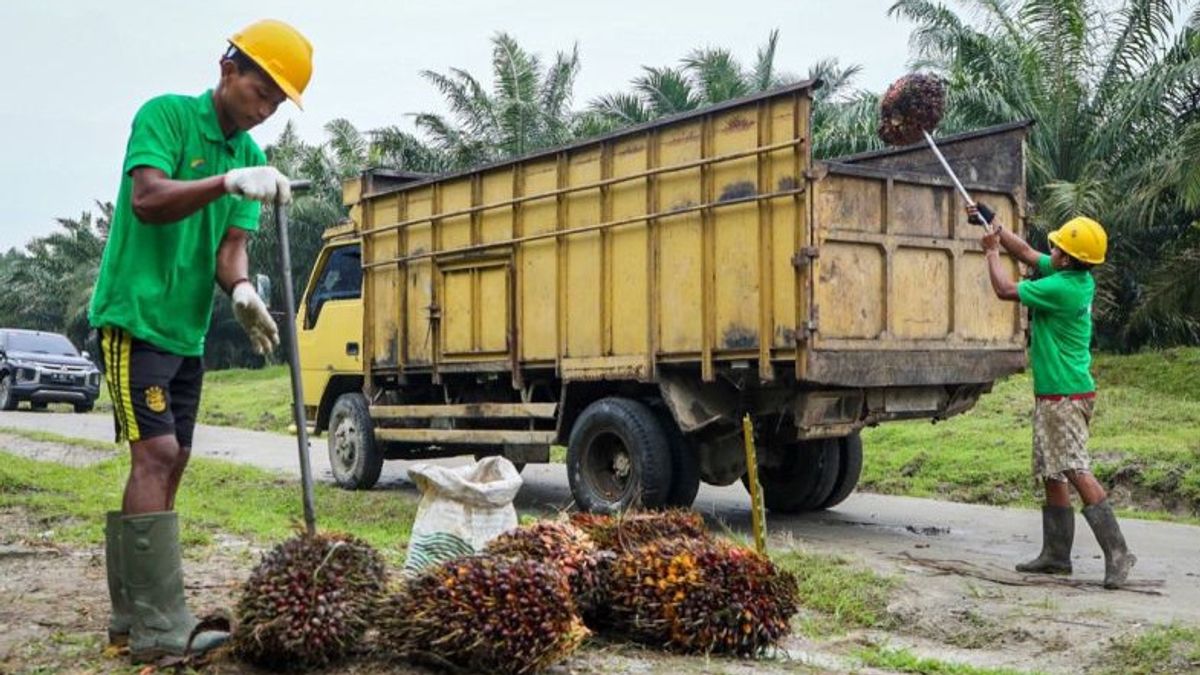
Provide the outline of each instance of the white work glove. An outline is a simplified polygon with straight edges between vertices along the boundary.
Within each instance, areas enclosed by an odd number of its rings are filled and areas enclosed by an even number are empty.
[[[279,334],[277,324],[270,315],[264,303],[251,284],[247,281],[241,281],[232,289],[231,296],[234,315],[249,337],[253,347],[257,353],[265,355],[279,344]]]
[[[232,169],[224,175],[224,185],[226,192],[266,203],[273,203],[278,195],[281,202],[285,204],[290,203],[291,199],[290,180],[273,166],[258,166],[244,168]]]

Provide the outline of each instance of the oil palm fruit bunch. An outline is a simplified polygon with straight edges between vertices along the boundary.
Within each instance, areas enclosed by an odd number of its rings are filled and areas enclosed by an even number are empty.
[[[666,539],[686,538],[707,539],[708,535],[703,519],[697,512],[686,509],[663,510],[611,515],[587,513],[576,513],[571,515],[571,523],[589,535],[600,550],[619,552],[629,550],[650,542]]]
[[[934,75],[916,73],[904,76],[894,82],[886,91],[881,99],[879,138],[889,145],[906,145],[919,142],[925,131],[932,132],[941,120],[945,107],[945,96],[943,82]]]
[[[284,542],[265,554],[246,582],[236,610],[237,626],[233,641],[234,652],[243,659],[268,668],[293,669],[322,666],[348,654],[359,646],[365,632],[373,623],[387,583],[385,564],[378,552],[365,542],[346,534],[323,533],[315,535],[300,534]]]
[[[789,620],[798,610],[798,590],[794,577],[754,551],[717,540],[678,539],[658,541],[622,553],[605,569],[606,607],[613,629],[639,641],[687,653],[728,653],[743,656],[759,656],[790,632]]]
[[[567,578],[577,609],[585,616],[594,611],[598,601],[597,549],[590,537],[579,528],[566,522],[540,521],[535,523],[510,530],[500,535],[486,545],[484,552],[491,555],[537,561],[556,566]]]
[[[540,671],[569,657],[589,633],[576,612],[567,578],[556,567],[530,560],[488,555],[476,555],[453,559],[429,568],[407,582],[404,588],[386,602],[379,621],[379,642],[402,658],[476,672],[522,674]]]

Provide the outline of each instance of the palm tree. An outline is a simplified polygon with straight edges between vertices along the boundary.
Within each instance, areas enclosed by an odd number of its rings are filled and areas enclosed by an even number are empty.
[[[492,39],[494,80],[490,92],[474,75],[454,67],[447,74],[424,70],[421,74],[444,95],[450,107],[450,117],[428,112],[415,115],[416,128],[431,138],[434,147],[444,153],[449,167],[463,168],[526,154],[532,151],[565,143],[572,139],[574,116],[570,109],[575,78],[579,70],[578,48],[559,53],[547,68],[539,57],[526,51],[509,35],[500,32]],[[387,145],[393,149],[403,149],[411,138],[400,137],[405,143]],[[397,139],[393,129],[385,134],[384,138]]]
[[[601,96],[592,102],[580,128],[584,135],[593,135],[763,91],[794,81],[796,77],[778,71],[775,61],[779,32],[777,28],[769,34],[767,41],[758,51],[753,65],[747,68],[742,66],[728,49],[708,47],[693,50],[674,67],[643,67],[643,73],[632,81],[633,91]]]
[[[889,11],[916,24],[911,40],[917,67],[933,69],[949,81],[946,128],[951,129],[1029,118],[1037,121],[1029,136],[1029,183],[1036,227],[1043,232],[1075,214],[1096,214],[1111,232],[1111,263],[1098,269],[1098,327],[1103,345],[1130,350],[1144,343],[1159,344],[1200,336],[1200,316],[1160,292],[1155,311],[1135,311],[1153,290],[1155,274],[1195,241],[1189,234],[1200,209],[1200,169],[1194,159],[1200,151],[1200,9],[1192,4],[1190,17],[1180,11],[1186,4],[1175,0],[1129,0],[1117,6],[1102,0],[970,1],[975,21],[968,21],[941,4],[927,0],[898,0]],[[1194,274],[1187,277],[1198,292]]]
[[[86,211],[77,219],[67,218],[56,219],[61,229],[29,241],[24,251],[13,250],[4,256],[0,269],[0,283],[7,291],[0,296],[0,324],[35,329],[65,332],[77,345],[83,344],[88,332],[87,311],[107,236],[113,209],[112,203],[96,202],[98,216]]]

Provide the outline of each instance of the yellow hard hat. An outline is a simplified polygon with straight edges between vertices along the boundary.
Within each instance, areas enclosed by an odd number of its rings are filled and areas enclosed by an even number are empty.
[[[301,96],[311,77],[312,71],[312,47],[308,40],[289,24],[277,20],[265,19],[249,25],[231,37],[229,42],[263,69],[274,82],[301,109]]]
[[[1096,221],[1090,218],[1080,216],[1073,218],[1062,225],[1058,230],[1051,232],[1048,236],[1049,241],[1062,251],[1079,261],[1093,265],[1103,263],[1105,259],[1107,246],[1107,235],[1102,226]]]

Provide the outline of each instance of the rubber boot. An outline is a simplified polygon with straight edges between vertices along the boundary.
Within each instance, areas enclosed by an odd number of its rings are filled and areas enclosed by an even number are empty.
[[[1068,506],[1054,506],[1047,504],[1042,506],[1043,536],[1043,543],[1041,552],[1035,559],[1015,565],[1018,572],[1068,575],[1072,573],[1071,552],[1073,544],[1075,522],[1073,509]]]
[[[184,591],[177,515],[173,512],[158,512],[121,517],[121,539],[122,575],[133,616],[129,641],[131,661],[136,664],[156,661],[165,656],[190,656],[201,655],[227,641],[228,633],[220,631],[193,632],[199,622],[187,608]]]
[[[1105,569],[1104,587],[1110,589],[1120,588],[1126,580],[1130,570],[1138,559],[1129,551],[1115,515],[1109,502],[1107,499],[1096,504],[1083,507],[1083,513],[1104,553]]]
[[[121,511],[110,511],[106,513],[105,536],[106,540],[105,557],[108,586],[111,604],[111,611],[108,629],[108,641],[111,646],[123,647],[128,643],[130,628],[132,621],[132,611],[121,579],[120,555]]]

